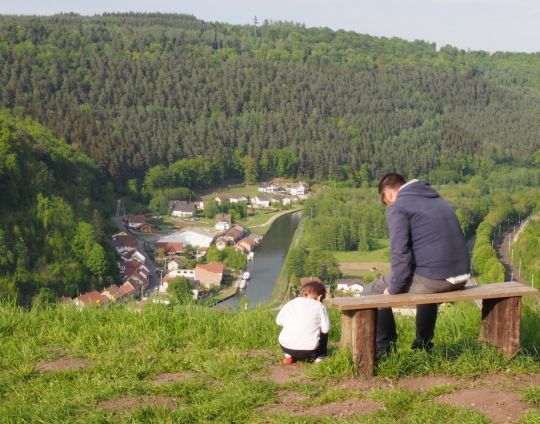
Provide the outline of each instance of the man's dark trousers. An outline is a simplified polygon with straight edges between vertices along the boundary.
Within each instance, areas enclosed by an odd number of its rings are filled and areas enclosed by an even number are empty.
[[[412,346],[414,348],[421,348],[428,349],[432,346],[431,342],[433,338],[436,323],[438,304],[425,304],[423,305],[417,305],[416,320],[416,338]],[[384,353],[388,353],[396,343],[398,337],[393,312],[391,308],[379,308],[377,312],[377,333],[376,338],[377,352]],[[462,289],[466,283],[453,284],[445,280],[432,280],[414,273],[414,275],[407,291],[408,293],[436,293],[447,292]],[[389,281],[391,277],[391,273],[378,278],[364,288],[363,295],[370,295],[383,294],[384,290],[389,287]]]

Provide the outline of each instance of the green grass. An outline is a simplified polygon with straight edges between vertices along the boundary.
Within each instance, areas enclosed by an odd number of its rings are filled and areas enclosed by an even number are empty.
[[[205,200],[213,199],[219,194],[235,194],[247,196],[254,196],[260,193],[257,188],[262,185],[262,183],[255,185],[243,185],[245,184],[228,185],[223,187],[219,187],[212,191],[213,192],[208,193],[203,196]]]
[[[477,423],[488,422],[485,418],[466,409],[440,405],[433,401],[434,396],[451,391],[453,387],[445,385],[424,394],[416,391],[372,389],[362,392],[334,387],[339,381],[355,375],[355,366],[348,351],[338,349],[340,314],[334,310],[329,311],[333,326],[330,339],[331,356],[320,364],[306,364],[302,366],[305,381],[279,384],[271,380],[269,367],[280,364],[281,355],[277,341],[279,329],[274,322],[276,311],[263,307],[229,312],[193,306],[181,307],[150,304],[141,311],[129,306],[112,306],[107,308],[78,310],[74,308],[56,307],[26,311],[10,305],[0,305],[0,423],[34,422],[113,423],[127,422],[242,423],[339,422],[343,423],[444,422]],[[540,323],[538,306],[528,301],[523,310],[523,349],[513,360],[506,359],[495,349],[478,344],[480,313],[474,304],[456,304],[442,309],[437,326],[436,347],[433,355],[414,353],[408,348],[414,336],[414,323],[411,318],[399,317],[397,321],[400,336],[398,352],[377,365],[377,374],[383,381],[404,376],[439,374],[470,376],[497,373],[514,374],[540,372],[537,348],[540,344]],[[308,396],[304,406],[313,407],[352,398],[375,400],[385,407],[372,413],[346,419],[302,417],[285,414],[269,414],[264,408],[276,402],[279,392],[284,390],[300,391]],[[175,410],[148,407],[113,412],[97,407],[99,402],[129,396],[158,396],[171,396],[179,407]],[[89,368],[40,372],[35,368],[39,363],[61,358],[81,358],[88,362]],[[532,422],[539,417],[539,387],[523,388],[522,397],[532,409],[522,422]],[[153,384],[153,379],[163,372],[188,372],[191,378],[162,385]]]
[[[389,262],[389,239],[377,239],[375,242],[375,250],[370,251],[366,252],[354,251],[332,251],[338,262],[354,262],[358,263],[381,262]]]

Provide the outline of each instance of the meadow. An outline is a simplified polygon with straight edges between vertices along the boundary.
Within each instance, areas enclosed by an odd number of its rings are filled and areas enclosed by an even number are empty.
[[[209,423],[355,423],[436,422],[489,423],[489,418],[474,409],[444,403],[440,399],[457,394],[497,374],[506,382],[520,382],[511,387],[499,382],[499,389],[510,393],[524,410],[518,422],[531,423],[540,421],[540,388],[538,384],[540,333],[539,307],[535,302],[525,302],[522,323],[522,350],[514,359],[507,359],[496,350],[477,342],[481,311],[473,304],[443,305],[437,326],[436,347],[432,354],[413,352],[409,347],[414,335],[414,323],[411,317],[398,318],[399,351],[378,364],[375,378],[367,380],[357,375],[348,351],[339,349],[339,313],[331,310],[332,328],[330,340],[331,356],[319,364],[300,364],[285,368],[277,341],[279,329],[274,322],[276,310],[264,307],[235,311],[195,306],[148,305],[141,310],[133,305],[116,305],[98,309],[57,306],[35,308],[29,311],[7,304],[0,305],[0,421],[7,423],[31,422],[50,423],[66,422],[81,423],[152,422]],[[434,386],[408,387],[399,383],[410,378],[435,377],[440,378]]]

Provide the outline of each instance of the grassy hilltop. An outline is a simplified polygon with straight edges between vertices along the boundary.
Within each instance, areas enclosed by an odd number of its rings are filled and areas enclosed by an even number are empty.
[[[435,354],[413,353],[408,347],[413,338],[414,324],[410,317],[398,320],[400,336],[400,352],[379,364],[376,378],[369,380],[357,377],[349,353],[336,348],[339,337],[339,316],[332,310],[331,357],[320,364],[298,364],[291,367],[283,367],[277,339],[279,329],[274,323],[275,311],[262,308],[233,312],[161,305],[150,305],[141,310],[126,306],[79,310],[69,307],[52,307],[25,311],[9,305],[0,306],[0,422],[162,422],[277,423],[338,422],[346,423],[441,422],[475,423],[497,421],[496,409],[521,422],[531,423],[540,421],[540,399],[538,349],[539,341],[538,306],[528,303],[524,309],[522,327],[522,350],[516,358],[507,361],[496,349],[478,344],[479,311],[473,303],[444,306],[438,323]],[[486,393],[498,394],[497,408],[482,409]],[[475,397],[477,406],[465,408],[455,399]]]

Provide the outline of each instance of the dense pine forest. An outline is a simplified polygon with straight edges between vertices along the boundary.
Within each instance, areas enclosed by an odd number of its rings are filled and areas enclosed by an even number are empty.
[[[140,186],[147,171],[155,165],[170,166],[181,160],[205,157],[212,171],[199,186],[230,178],[263,179],[273,176],[362,181],[375,179],[385,170],[396,169],[410,176],[427,175],[436,182],[460,181],[487,163],[531,163],[540,145],[540,54],[467,52],[448,46],[438,49],[433,43],[383,38],[321,28],[307,29],[302,24],[268,22],[241,26],[205,22],[186,15],[144,14],[117,14],[88,17],[69,14],[49,17],[0,16],[0,106],[13,110],[16,115],[30,115],[59,137],[83,151],[108,173],[119,189],[131,178]]]

